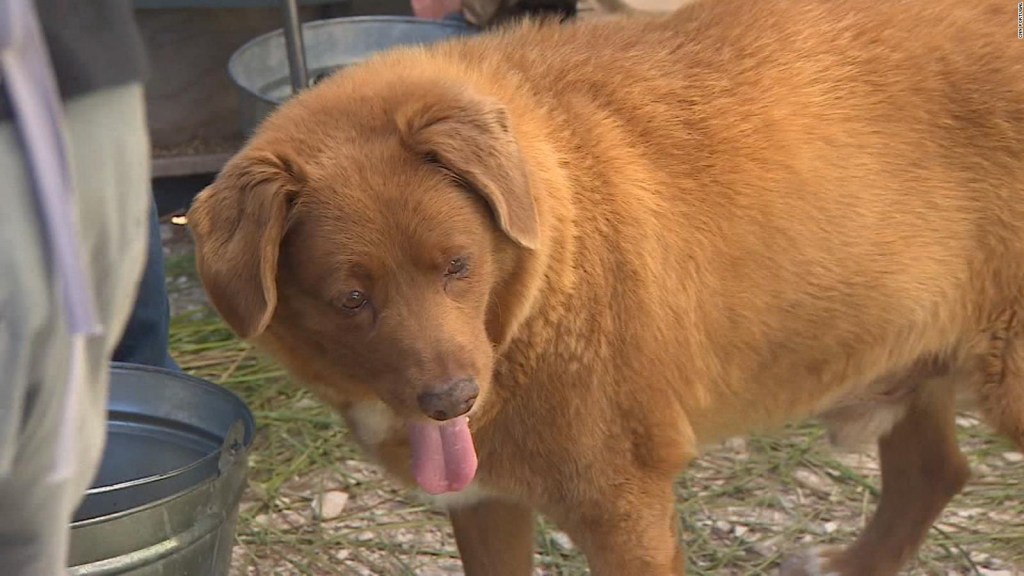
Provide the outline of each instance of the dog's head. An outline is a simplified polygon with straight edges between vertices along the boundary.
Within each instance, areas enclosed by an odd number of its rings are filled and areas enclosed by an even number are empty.
[[[330,81],[283,107],[195,200],[188,217],[197,247],[197,268],[212,305],[238,335],[262,343],[285,364],[340,400],[376,396],[405,418],[452,419],[470,410],[479,393],[486,396],[502,320],[499,293],[503,282],[542,239],[529,176],[505,108],[496,101],[441,82],[412,87],[361,87]]]

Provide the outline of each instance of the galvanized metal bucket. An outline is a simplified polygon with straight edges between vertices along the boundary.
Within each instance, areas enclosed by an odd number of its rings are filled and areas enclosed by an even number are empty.
[[[403,16],[360,16],[320,20],[303,24],[299,36],[303,49],[304,75],[314,83],[326,75],[346,66],[359,62],[373,53],[402,45],[431,43],[454,37],[476,33],[477,29],[459,21],[435,21]],[[236,51],[229,60],[228,69],[229,75],[239,90],[242,130],[248,136],[267,114],[293,94],[287,46],[284,30],[278,30],[252,39]]]
[[[110,386],[108,440],[99,475],[78,509],[72,524],[69,560],[70,573],[77,576],[123,575],[138,576],[228,576],[240,500],[246,483],[247,455],[254,433],[253,416],[242,400],[227,390],[191,376],[161,369],[124,364],[113,364]]]

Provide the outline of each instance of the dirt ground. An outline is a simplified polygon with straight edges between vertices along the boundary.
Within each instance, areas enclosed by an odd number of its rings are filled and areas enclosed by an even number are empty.
[[[186,370],[233,389],[247,401],[256,416],[259,431],[250,458],[250,483],[242,505],[232,576],[309,575],[452,575],[463,574],[445,517],[394,485],[360,457],[340,420],[290,381],[280,368],[235,339],[209,310],[195,276],[191,242],[184,226],[162,225],[173,314],[172,351]],[[877,500],[877,461],[873,456],[833,453],[819,427],[807,423],[777,437],[732,440],[702,456],[678,483],[679,506],[689,558],[689,574],[773,574],[782,555],[811,544],[849,542],[863,525]],[[971,415],[957,418],[961,437],[976,478],[944,513],[909,575],[1024,575],[1024,459]],[[566,535],[539,518],[536,542],[536,575],[585,575],[585,564]]]

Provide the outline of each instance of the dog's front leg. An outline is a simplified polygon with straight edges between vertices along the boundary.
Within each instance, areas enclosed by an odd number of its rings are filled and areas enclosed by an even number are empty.
[[[633,575],[656,576],[683,576],[685,572],[685,556],[679,540],[679,525],[674,499],[672,477],[655,480],[609,482],[601,497],[570,503],[553,515],[585,554],[593,576],[614,576]]]
[[[533,551],[534,519],[532,510],[524,505],[500,499],[487,499],[470,504],[451,508],[449,514],[466,576],[528,576],[533,572]]]

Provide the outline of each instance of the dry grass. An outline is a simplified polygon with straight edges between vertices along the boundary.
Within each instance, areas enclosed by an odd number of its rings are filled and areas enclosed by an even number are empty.
[[[290,383],[282,370],[235,339],[209,312],[201,311],[177,318],[172,329],[173,351],[185,369],[240,393],[253,410],[260,428],[251,457],[251,482],[241,515],[236,553],[237,575],[461,574],[446,518],[420,504],[411,494],[397,489],[369,465],[362,463],[341,422],[305,392]],[[873,507],[877,496],[877,466],[873,457],[836,454],[826,445],[821,428],[810,424],[794,427],[785,435],[733,441],[702,456],[677,486],[691,574],[760,574],[772,571],[782,554],[810,543],[842,543],[852,539]],[[1006,443],[993,437],[973,418],[966,414],[959,419],[961,436],[977,477],[945,513],[910,574],[1024,574],[1024,468]],[[585,564],[564,535],[540,518],[536,537],[538,574],[583,575]],[[337,519],[319,519],[312,508],[317,495],[330,491],[346,493],[348,501]]]
[[[184,369],[236,391],[252,408],[259,428],[251,456],[250,486],[241,509],[233,576],[332,575],[436,576],[462,573],[446,518],[418,502],[413,494],[396,488],[371,465],[364,463],[340,420],[290,381],[283,370],[239,341],[209,312],[194,276],[191,244],[180,226],[167,231],[170,253],[167,266],[173,309],[180,311],[172,326],[172,351]],[[678,500],[691,575],[772,574],[782,555],[812,543],[845,543],[853,539],[874,507],[877,497],[877,463],[872,456],[853,456],[832,452],[817,425],[797,425],[783,435],[731,441],[701,456],[677,485]],[[976,476],[942,516],[915,565],[906,573],[917,575],[987,574],[1024,576],[1024,463],[1005,441],[992,436],[985,426],[966,413],[958,418],[959,434]],[[585,574],[585,563],[564,534],[540,518],[536,538],[536,574],[565,576]],[[319,518],[312,507],[319,495],[333,492],[348,500],[336,518]]]

